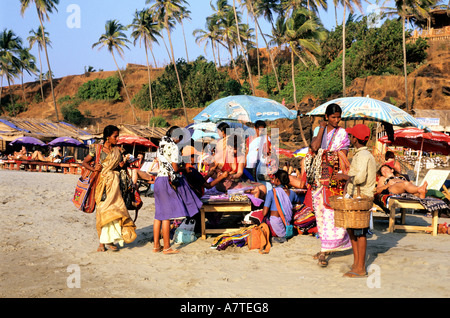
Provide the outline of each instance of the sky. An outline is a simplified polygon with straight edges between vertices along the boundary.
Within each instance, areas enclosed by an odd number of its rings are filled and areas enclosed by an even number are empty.
[[[106,20],[116,19],[123,25],[131,24],[135,11],[150,7],[144,0],[60,0],[56,11],[49,15],[51,21],[45,21],[44,25],[51,41],[51,46],[48,51],[51,68],[55,78],[83,74],[86,67],[91,66],[96,70],[115,71],[116,67],[111,55],[106,48],[99,49],[91,47],[105,31]],[[39,22],[34,4],[30,5],[22,17],[20,13],[20,0],[0,0],[0,30],[10,29],[18,36],[22,38],[24,46],[28,46],[27,38],[31,29],[37,30]],[[213,13],[210,4],[210,0],[188,0],[191,19],[183,22],[188,46],[189,61],[195,60],[200,54],[212,61],[213,56],[209,46],[205,54],[204,43],[200,46],[195,43],[195,39],[192,34],[195,29],[204,28],[207,17]],[[125,47],[124,58],[116,57],[120,68],[124,69],[127,63],[147,65],[144,48],[133,44],[133,40],[129,38],[128,50]],[[181,26],[178,24],[172,35],[175,55],[176,59],[182,58],[186,59],[185,48]],[[321,10],[318,14],[327,30],[335,28],[335,17],[334,8],[331,3],[328,12]],[[170,61],[162,42],[160,46],[155,44],[154,51],[158,65],[167,65]],[[37,75],[32,75],[24,74],[24,82],[39,80]],[[264,33],[270,33],[269,24],[259,19]],[[48,70],[45,57],[42,52],[42,66],[44,73]],[[338,22],[342,22],[342,7],[338,8]],[[38,59],[37,45],[30,52]],[[370,4],[364,3],[364,12],[370,11]],[[224,49],[221,49],[221,58],[225,59],[227,55]],[[264,43],[261,39],[258,47],[264,47]],[[129,37],[132,31],[128,30],[124,33]],[[254,23],[249,21],[250,27],[254,28]],[[14,84],[19,84],[21,80],[16,80]],[[231,5],[233,0],[228,0]],[[242,17],[245,22],[246,17]]]

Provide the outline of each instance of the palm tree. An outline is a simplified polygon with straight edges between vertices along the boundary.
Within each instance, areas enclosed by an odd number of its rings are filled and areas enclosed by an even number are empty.
[[[187,4],[186,0],[146,0],[146,4],[154,2],[154,3],[150,8],[154,14],[154,18],[158,21],[162,22],[164,25],[167,33],[171,51],[171,59],[174,67],[178,82],[182,103],[186,122],[187,126],[189,123],[183,93],[182,87],[177,68],[175,58],[171,36],[170,19],[178,15],[182,10],[182,4]]]
[[[345,39],[346,37],[346,8],[348,7],[351,13],[355,12],[354,11],[352,5],[352,1],[354,5],[356,5],[360,12],[362,12],[362,9],[361,0],[342,0],[343,6],[344,7],[343,14],[343,35],[342,39],[343,43],[342,64],[342,72],[343,94],[344,98],[346,95],[346,80],[345,73],[346,75],[345,69],[346,47]]]
[[[286,16],[289,16],[289,13],[299,8],[305,8],[317,14],[318,12],[319,7],[322,7],[326,12],[327,8],[327,4],[326,1],[322,0],[306,0],[306,7],[305,4],[305,0],[282,0],[281,3],[282,6]]]
[[[297,102],[295,78],[294,53],[306,67],[308,65],[307,60],[311,61],[318,67],[318,63],[315,55],[321,53],[321,50],[319,42],[325,40],[326,34],[318,18],[309,10],[301,8],[295,10],[290,18],[286,20],[286,25],[284,37],[284,42],[290,46],[291,50],[291,71],[294,101],[295,108],[299,111]],[[297,117],[299,126],[304,144],[306,147],[308,145],[304,135],[301,122],[300,117]]]
[[[126,37],[126,36],[123,32],[126,28],[120,23],[116,20],[108,20],[105,25],[105,33],[101,35],[98,41],[92,45],[92,48],[99,46],[99,50],[103,47],[107,47],[107,49],[111,54],[113,58],[115,64],[118,70],[118,73],[124,87],[134,118],[135,122],[137,122],[137,118],[135,113],[134,106],[132,105],[130,97],[119,67],[114,54],[115,49],[121,57],[124,58],[123,53],[123,47],[129,48],[126,44],[130,42]]]
[[[183,21],[184,20],[191,20],[191,15],[190,17],[191,12],[187,8],[182,6],[181,9],[180,13],[175,17],[180,24],[182,28],[182,30],[184,41],[186,53],[187,62],[189,63],[188,47],[187,46],[184,28]]]
[[[205,55],[206,53],[206,49],[208,45],[208,41],[211,42],[212,51],[215,65],[217,70],[218,68],[217,60],[215,52],[216,44],[218,40],[218,36],[216,30],[213,25],[210,21],[211,19],[207,18],[207,23],[206,21],[205,28],[207,30],[200,29],[196,29],[193,31],[193,35],[195,38],[196,43],[199,45],[204,42],[206,42],[205,47]]]
[[[210,18],[211,23],[216,26],[218,32],[221,39],[220,43],[228,50],[234,71],[235,75],[237,81],[239,81],[239,76],[237,70],[236,64],[232,53],[233,49],[233,39],[235,38],[236,30],[236,26],[234,12],[230,10],[230,6],[228,5],[227,0],[217,0],[216,8],[211,4],[212,9],[216,12]]]
[[[436,0],[400,0],[395,2],[397,7],[393,8],[382,7],[383,10],[387,11],[387,15],[396,14],[401,18],[402,22],[402,36],[403,58],[404,80],[405,97],[405,101],[406,111],[409,112],[408,92],[407,85],[407,67],[406,44],[406,19],[408,15],[412,15],[419,18],[428,18],[429,14],[428,10],[432,5],[436,4]]]
[[[46,18],[49,22],[49,16],[48,14],[53,12],[53,10],[57,10],[56,6],[59,4],[59,0],[20,0],[21,4],[21,14],[23,15],[31,3],[35,4],[38,16],[42,30],[45,30],[43,24],[43,19]],[[50,75],[49,80],[51,88],[53,102],[55,110],[56,117],[56,121],[59,122],[59,117],[57,107],[56,100],[54,92],[52,73],[48,56],[47,47],[44,40],[43,45],[46,57],[49,73]]]
[[[150,10],[146,10],[138,11],[136,10],[132,23],[128,26],[134,29],[131,35],[134,39],[134,46],[139,39],[140,45],[143,40],[146,56],[148,74],[149,88],[149,93],[151,104],[151,110],[154,117],[155,115],[153,104],[152,92],[151,81],[151,71],[148,56],[148,48],[152,49],[152,42],[158,43],[156,37],[160,37],[161,35],[158,30],[159,29],[157,25],[153,20],[153,17],[149,11]]]
[[[30,50],[37,42],[38,48],[38,55],[40,66],[39,78],[42,101],[44,101],[44,97],[42,79],[42,66],[41,51],[43,50],[44,40],[47,46],[47,47],[51,47],[51,42],[49,39],[48,35],[49,33],[45,31],[43,33],[42,30],[43,30],[40,25],[37,30],[38,31],[30,30],[29,34],[31,35],[27,38],[30,46]]]
[[[273,23],[275,19],[275,15],[277,14],[281,14],[283,13],[283,9],[280,0],[257,0],[255,4],[255,11],[258,16],[262,16],[272,25],[272,29],[274,28],[274,24]]]
[[[1,78],[0,93],[0,98],[2,93],[3,83],[3,77],[5,77],[8,83],[10,99],[14,104],[14,99],[11,94],[11,89],[10,84],[13,80],[19,76],[21,67],[20,54],[22,50],[22,39],[18,36],[11,30],[5,28],[0,34],[0,74]]]
[[[250,67],[247,59],[247,55],[242,44],[240,33],[239,21],[236,9],[235,0],[233,0],[233,9],[235,20],[236,25],[237,35],[238,42],[242,52],[246,66],[248,72],[250,85],[252,92],[253,95],[255,95],[255,91]]]
[[[31,47],[29,48],[24,48],[20,51],[19,55],[21,66],[20,72],[21,78],[21,84],[23,96],[24,103],[26,103],[26,99],[24,87],[23,78],[24,71],[28,73],[29,75],[33,74],[37,74],[38,70],[35,63],[36,62],[36,58],[30,53]]]
[[[268,53],[272,68],[274,72],[275,78],[277,83],[277,87],[279,92],[281,91],[281,87],[279,81],[278,74],[275,65],[273,57],[268,43],[263,32],[262,31],[260,25],[258,21],[258,16],[253,5],[253,0],[245,0],[249,8],[258,30],[262,37],[265,43],[266,47]],[[258,4],[258,2],[255,3]]]

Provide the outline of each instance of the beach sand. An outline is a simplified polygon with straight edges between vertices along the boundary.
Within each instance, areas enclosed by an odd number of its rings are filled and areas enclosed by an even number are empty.
[[[98,240],[95,228],[95,214],[86,214],[76,210],[71,201],[78,176],[51,172],[33,172],[0,170],[0,212],[2,221],[0,247],[0,298],[76,298],[133,297],[164,298],[314,298],[354,297],[373,298],[401,298],[405,297],[438,298],[450,296],[450,235],[441,234],[436,237],[423,232],[409,233],[399,232],[391,233],[387,231],[388,221],[375,221],[373,235],[368,240],[368,255],[369,277],[353,279],[341,277],[353,262],[352,251],[334,253],[328,267],[322,269],[312,257],[320,248],[320,240],[311,236],[297,236],[284,244],[274,244],[269,254],[263,255],[246,247],[230,247],[223,251],[211,249],[212,237],[179,247],[180,253],[176,255],[165,255],[152,252],[154,205],[154,198],[143,197],[144,205],[137,220],[137,239],[116,252],[97,252]],[[418,213],[407,217],[420,224],[432,222],[423,214]],[[444,223],[447,219],[440,219],[438,223]]]

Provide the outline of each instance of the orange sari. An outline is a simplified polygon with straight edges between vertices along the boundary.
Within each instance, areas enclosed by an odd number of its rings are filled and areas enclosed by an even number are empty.
[[[119,173],[116,169],[122,159],[121,151],[116,147],[114,147],[104,160],[99,162],[102,164],[102,170],[99,175],[98,182],[95,193],[96,207],[96,226],[99,237],[101,237],[103,231],[104,231],[114,223],[120,226],[121,231],[120,235],[125,243],[132,243],[136,238],[136,227],[128,212],[121,194]],[[103,196],[105,192],[106,197]]]

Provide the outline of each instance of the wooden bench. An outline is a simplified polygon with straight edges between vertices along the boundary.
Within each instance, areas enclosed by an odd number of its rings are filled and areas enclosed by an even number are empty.
[[[226,214],[250,212],[251,210],[251,204],[250,200],[243,202],[221,201],[204,201],[202,207],[200,211],[201,215],[201,237],[203,240],[206,239],[206,234],[221,234],[237,230],[236,228],[216,229],[206,229],[206,213],[216,212]]]
[[[59,163],[42,161],[26,160],[4,160],[3,165],[5,169],[14,170],[19,170],[23,164],[25,171],[42,172],[48,172],[50,167],[55,167],[56,171],[60,170],[66,174],[81,174],[81,165],[78,163]]]
[[[388,219],[389,223],[388,231],[392,234],[395,230],[414,231],[418,231],[431,232],[432,236],[437,236],[438,222],[438,210],[432,212],[432,219],[431,226],[406,225],[406,210],[409,209],[418,210],[422,210],[426,211],[423,205],[418,202],[401,200],[394,198],[389,198],[389,216],[374,216],[373,220]],[[399,219],[401,224],[396,224],[396,219],[397,209],[399,209],[401,215]]]

